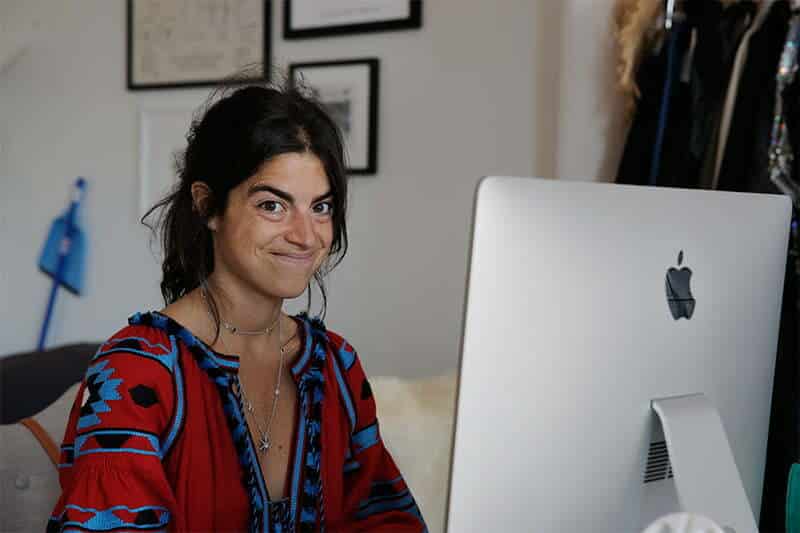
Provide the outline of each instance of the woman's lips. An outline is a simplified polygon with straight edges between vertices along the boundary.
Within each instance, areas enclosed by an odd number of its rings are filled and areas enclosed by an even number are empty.
[[[289,254],[273,253],[277,260],[288,264],[294,266],[308,266],[313,263],[314,257],[314,253],[304,254]]]

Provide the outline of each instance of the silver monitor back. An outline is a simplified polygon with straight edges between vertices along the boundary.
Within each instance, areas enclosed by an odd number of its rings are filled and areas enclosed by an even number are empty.
[[[653,399],[703,393],[719,411],[744,488],[756,519],[760,506],[772,386],[791,209],[788,197],[509,177],[484,177],[476,194],[447,518],[448,531],[639,532],[646,521],[648,493],[670,490],[671,474],[668,463],[655,478],[647,457],[663,438],[650,406]],[[691,268],[692,318],[673,318],[667,295],[666,275],[669,268]]]

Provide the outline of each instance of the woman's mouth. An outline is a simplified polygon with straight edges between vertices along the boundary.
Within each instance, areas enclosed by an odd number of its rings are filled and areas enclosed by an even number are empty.
[[[307,267],[313,264],[315,255],[312,253],[287,253],[285,254],[272,252],[272,255],[274,255],[278,261],[292,266]]]

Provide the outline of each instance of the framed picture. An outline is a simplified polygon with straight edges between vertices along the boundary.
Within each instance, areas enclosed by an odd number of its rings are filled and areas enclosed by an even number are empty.
[[[347,171],[351,174],[376,174],[377,168],[378,87],[379,83],[379,60],[375,57],[340,61],[301,63],[294,63],[289,66],[291,83],[304,85],[319,100],[339,126],[342,132],[347,153]]]
[[[139,218],[143,215],[169,192],[177,182],[175,159],[186,147],[186,133],[189,129],[196,106],[188,103],[182,104],[148,104],[139,108]]]
[[[270,59],[270,0],[127,0],[127,88],[131,90],[204,86],[268,80]]]
[[[371,0],[367,2],[363,0],[286,0],[284,4],[284,39],[297,39],[358,33],[421,28],[422,0]]]

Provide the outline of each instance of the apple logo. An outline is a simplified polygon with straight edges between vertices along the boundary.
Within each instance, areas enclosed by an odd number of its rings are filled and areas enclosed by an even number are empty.
[[[692,295],[690,286],[692,271],[687,266],[679,269],[672,267],[668,269],[665,280],[666,295],[669,308],[674,319],[677,320],[682,317],[690,320],[694,311],[696,302]],[[678,254],[678,266],[681,266],[683,259],[683,249]]]

